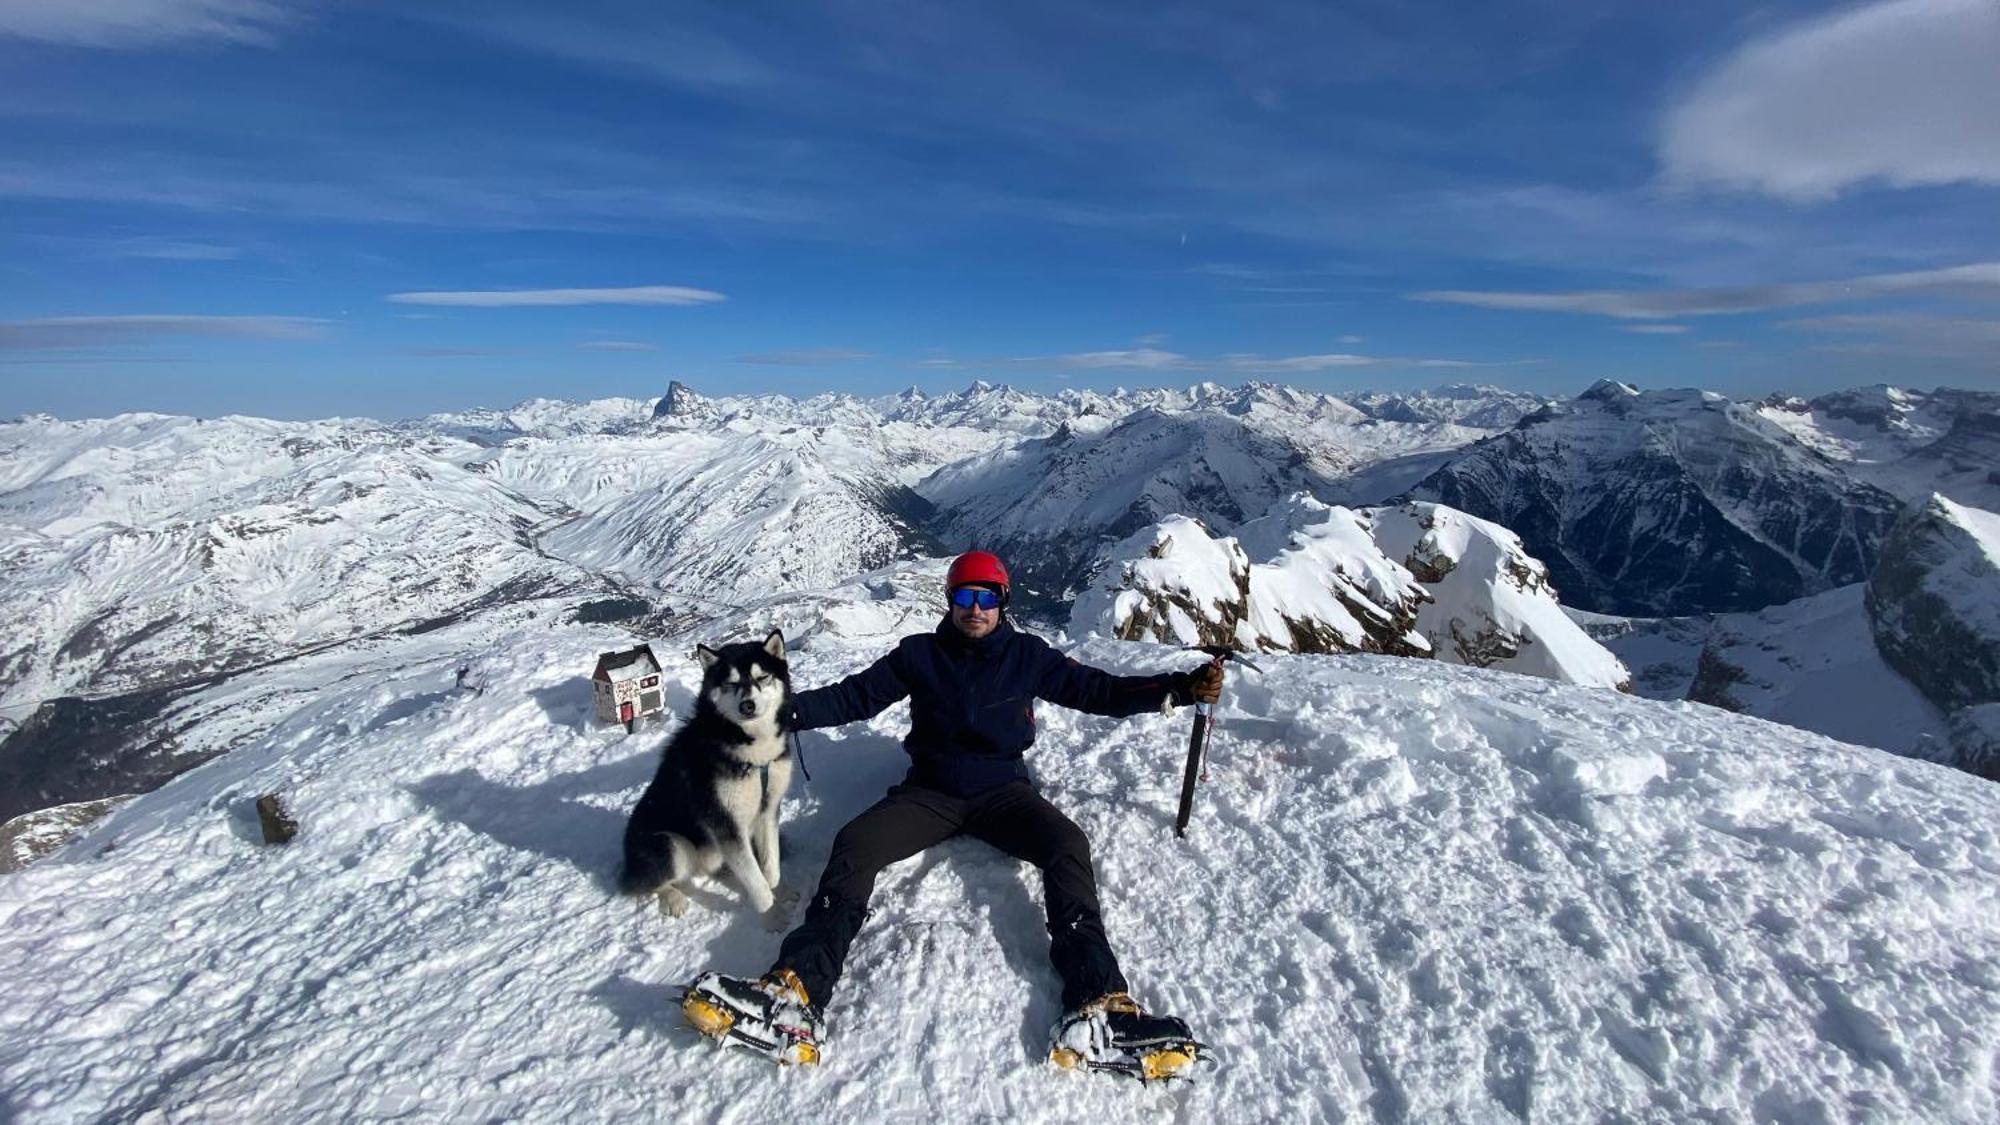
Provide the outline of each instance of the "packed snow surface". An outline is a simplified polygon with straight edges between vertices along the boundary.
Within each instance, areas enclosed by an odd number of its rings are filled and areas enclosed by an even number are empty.
[[[328,680],[256,742],[128,804],[63,854],[0,882],[0,1117],[35,1122],[122,1120],[1075,1120],[1956,1120],[2000,1118],[2000,789],[1974,777],[1713,709],[1414,659],[1265,655],[1265,674],[1232,673],[1188,839],[1171,832],[1187,714],[1110,721],[1043,706],[1034,763],[1048,792],[1093,838],[1110,933],[1141,1000],[1190,1019],[1220,1060],[1190,1084],[1158,1088],[1054,1072],[1040,1062],[1057,999],[1034,872],[975,841],[955,841],[887,870],[833,1006],[826,1064],[790,1072],[698,1042],[677,1016],[678,987],[701,969],[761,972],[778,944],[731,884],[714,884],[680,920],[609,892],[625,814],[650,776],[663,726],[629,738],[587,726],[594,654],[631,643],[615,629],[515,621],[501,630],[466,622],[426,634],[403,668]],[[786,809],[784,883],[809,888],[836,829],[902,775],[901,705],[868,723],[806,737],[813,782]],[[800,685],[826,684],[884,652],[911,612],[892,582],[875,601],[826,609],[792,658]],[[1082,660],[1130,672],[1187,666],[1197,657],[1166,647],[1091,640],[1073,651]],[[256,844],[250,800],[284,790],[304,831],[283,849]],[[668,657],[671,704],[685,713],[696,681],[693,661]],[[478,648],[479,693],[440,690],[466,649]],[[692,647],[686,636],[654,639],[663,657]]]

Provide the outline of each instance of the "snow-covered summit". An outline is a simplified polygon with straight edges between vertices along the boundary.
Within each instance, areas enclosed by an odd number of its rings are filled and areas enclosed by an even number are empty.
[[[1376,653],[1433,657],[1455,663],[1521,672],[1574,683],[1627,689],[1631,678],[1619,661],[1562,613],[1542,564],[1528,555],[1512,532],[1440,505],[1418,504],[1353,511],[1294,493],[1232,535],[1216,537],[1198,521],[1178,516],[1144,529],[1106,553],[1110,561],[1073,606],[1069,632],[1190,645],[1222,645],[1250,652]]]
[[[586,729],[593,655],[630,642],[616,631],[536,620],[496,629],[475,620],[404,641],[401,666],[330,679],[275,718],[269,736],[124,807],[67,852],[0,882],[0,1086],[10,1120],[651,1119],[682,1105],[726,1105],[748,1119],[825,1115],[1047,1121],[1168,1115],[1217,1123],[1296,1119],[1844,1119],[1987,1121],[2000,1114],[1992,1050],[2000,1024],[2000,790],[1973,777],[1718,711],[1421,660],[1273,655],[1229,680],[1188,839],[1172,836],[1186,715],[1107,720],[1044,707],[1034,763],[1046,791],[1091,835],[1112,939],[1141,999],[1190,1018],[1221,1061],[1188,1086],[1154,1090],[1053,1072],[1039,1061],[1057,999],[1033,871],[978,843],[958,840],[886,871],[832,1011],[825,1064],[775,1075],[763,1061],[714,1051],[679,1027],[677,989],[699,969],[761,972],[778,944],[723,884],[701,891],[690,914],[675,920],[610,893],[624,816],[653,769],[652,741]],[[810,886],[835,830],[902,774],[902,710],[807,740],[814,781],[786,811],[784,882]],[[791,655],[801,685],[827,684],[887,650],[870,625],[864,641],[823,628]],[[1134,673],[1184,666],[1187,653],[1101,639],[1073,651],[1082,660]],[[303,831],[283,850],[258,845],[247,803],[272,790],[286,793]],[[697,678],[693,662],[668,657],[669,702],[685,712]],[[448,691],[449,666],[476,649],[483,692]],[[656,652],[685,653],[695,636],[656,638]]]

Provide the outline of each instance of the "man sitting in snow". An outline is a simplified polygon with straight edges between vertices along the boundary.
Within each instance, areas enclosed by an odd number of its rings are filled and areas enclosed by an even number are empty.
[[[706,973],[688,988],[683,1007],[690,1021],[706,1033],[761,1050],[783,1061],[817,1062],[822,1010],[830,1000],[850,945],[862,925],[877,876],[884,868],[958,835],[970,835],[1042,869],[1052,963],[1062,980],[1065,1017],[1056,1027],[1050,1056],[1056,1064],[1164,1077],[1190,1066],[1197,1050],[1182,1020],[1147,1015],[1132,999],[1103,927],[1088,840],[1080,828],[1038,791],[1022,758],[1035,736],[1033,701],[1038,698],[1092,714],[1125,717],[1220,697],[1222,664],[1152,677],[1117,676],[1064,657],[1039,638],[1017,630],[1005,615],[1010,580],[1000,559],[978,550],[956,558],[947,575],[948,613],[933,633],[908,636],[872,666],[829,687],[798,693],[790,725],[797,730],[824,728],[867,719],[907,696],[911,701],[911,729],[903,744],[914,762],[902,783],[840,830],[803,922],[785,938],[773,968],[757,982]]]

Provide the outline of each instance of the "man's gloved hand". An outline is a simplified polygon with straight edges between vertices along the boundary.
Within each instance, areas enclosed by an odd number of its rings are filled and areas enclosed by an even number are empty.
[[[1188,675],[1188,691],[1192,699],[1196,702],[1212,705],[1218,702],[1223,684],[1224,672],[1220,661],[1213,661]]]

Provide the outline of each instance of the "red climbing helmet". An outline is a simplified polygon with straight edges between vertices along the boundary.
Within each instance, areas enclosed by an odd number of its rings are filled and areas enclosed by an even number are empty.
[[[1004,592],[1010,584],[1006,568],[997,556],[988,552],[975,550],[964,553],[955,559],[948,570],[946,585],[948,590],[967,584],[982,584],[994,586]]]

